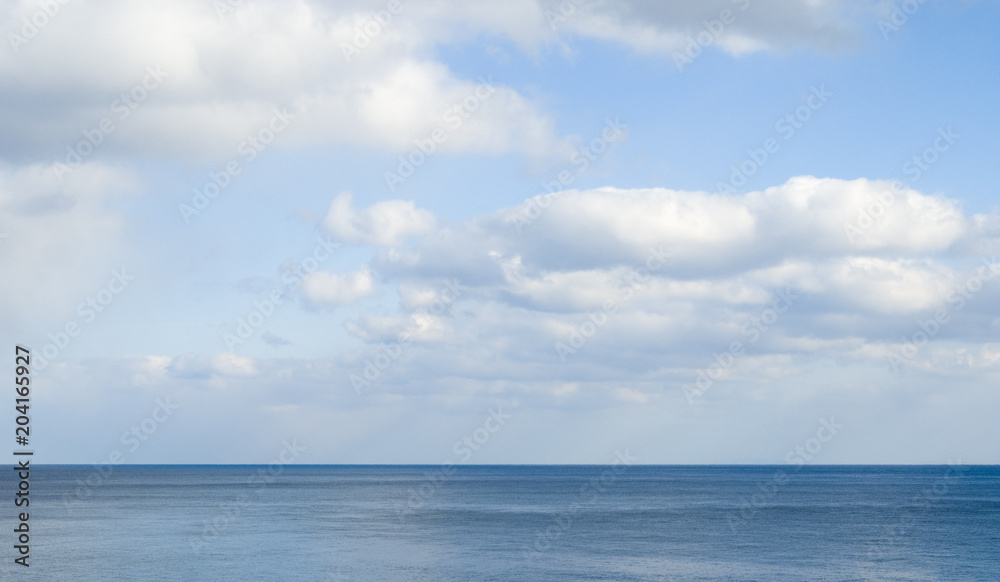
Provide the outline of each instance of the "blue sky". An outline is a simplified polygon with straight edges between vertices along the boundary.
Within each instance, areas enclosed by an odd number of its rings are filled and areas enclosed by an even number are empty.
[[[990,1],[863,2],[770,0],[655,3],[522,0],[502,3],[234,2],[67,3],[48,16],[33,2],[13,2],[0,19],[7,43],[0,57],[0,263],[5,274],[0,318],[7,344],[29,345],[46,362],[35,370],[35,446],[47,462],[98,462],[123,449],[129,462],[266,462],[292,437],[307,447],[303,463],[439,463],[453,456],[452,447],[498,408],[513,418],[469,463],[601,463],[624,447],[648,463],[778,463],[831,416],[844,426],[815,463],[995,463],[999,316],[994,262],[1000,231],[992,164],[1000,150],[996,97],[1000,92],[1000,4]],[[121,437],[167,397],[181,406],[132,452]],[[229,163],[240,170],[195,214],[195,198]],[[406,157],[418,161],[411,175],[389,186]],[[681,67],[679,57],[698,38],[709,40]],[[367,25],[371,41],[345,54]],[[109,300],[89,317],[87,298]],[[68,323],[79,326],[79,336],[60,339]],[[133,94],[135,108],[121,109],[122,94]],[[250,155],[246,139],[267,141]],[[418,151],[436,135],[433,154]]]

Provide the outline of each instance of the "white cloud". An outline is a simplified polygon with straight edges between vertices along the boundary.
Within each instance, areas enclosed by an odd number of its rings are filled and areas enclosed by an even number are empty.
[[[100,150],[203,161],[235,157],[240,143],[266,126],[274,109],[286,109],[296,117],[276,145],[353,143],[404,152],[444,123],[447,110],[474,93],[479,80],[458,78],[443,65],[427,58],[438,46],[463,42],[483,34],[507,37],[529,53],[559,43],[569,47],[574,36],[600,38],[644,52],[667,53],[684,47],[687,39],[732,2],[583,2],[571,16],[553,28],[547,17],[554,3],[525,0],[500,4],[459,2],[409,3],[352,59],[345,58],[344,46],[355,42],[374,11],[386,8],[383,1],[317,3],[305,0],[247,2],[220,18],[212,3],[193,0],[152,0],[141,3],[112,0],[66,6],[25,45],[0,53],[0,76],[4,81],[0,118],[8,130],[0,138],[0,151],[42,159],[80,141],[81,120],[96,128],[105,117],[115,124]],[[805,4],[788,0],[757,0],[718,37],[717,45],[733,54],[768,48],[780,49],[793,45],[839,47],[852,37],[856,10],[836,1]],[[495,153],[520,152],[535,156],[566,155],[566,141],[555,135],[552,117],[531,100],[501,84],[458,128],[451,128],[441,149]],[[0,15],[0,29],[17,31],[38,6],[22,1]],[[117,100],[142,84],[150,66],[166,75],[152,90],[137,89],[138,107],[125,111]]]
[[[644,404],[650,401],[650,396],[640,391],[633,389],[620,387],[615,390],[615,398],[622,401],[635,404]]]
[[[853,257],[836,262],[824,274],[827,279],[824,292],[846,298],[858,305],[883,313],[914,313],[933,308],[943,302],[948,287],[953,278],[951,270],[930,261],[908,261],[902,260],[888,261],[883,259],[867,257]]]
[[[250,357],[242,356],[233,353],[225,352],[211,356],[204,354],[182,354],[170,360],[163,368],[173,377],[183,379],[201,379],[205,380],[221,378],[249,378],[258,374],[254,359]]]
[[[211,361],[212,365],[212,370],[216,373],[223,376],[244,377],[254,376],[258,374],[253,358],[238,355],[231,353],[221,353],[213,357]]]
[[[435,226],[436,220],[432,213],[424,209],[417,209],[413,201],[394,200],[378,202],[363,210],[356,210],[352,204],[352,193],[342,192],[332,202],[322,223],[323,228],[330,234],[340,240],[348,243],[384,246],[399,245],[405,237],[430,233]]]
[[[311,273],[302,280],[302,294],[307,303],[313,307],[320,307],[331,308],[344,306],[376,295],[380,289],[366,266],[358,271],[345,273],[332,273],[320,271]]]
[[[742,358],[748,367],[734,379],[778,374],[782,365],[793,369],[821,353],[850,367],[886,362],[887,347],[910,334],[937,309],[948,308],[952,318],[942,336],[975,345],[982,335],[982,317],[1000,291],[991,282],[959,309],[946,298],[981,266],[981,256],[969,250],[988,248],[996,234],[987,216],[963,216],[956,201],[906,188],[865,231],[868,241],[851,240],[843,228],[891,188],[887,181],[825,179],[805,176],[759,192],[726,196],[660,189],[568,191],[548,199],[538,218],[518,231],[514,217],[525,212],[523,205],[429,231],[403,248],[381,249],[375,262],[384,281],[399,283],[401,315],[360,316],[345,323],[350,334],[371,345],[392,341],[401,330],[421,339],[419,373],[402,358],[399,367],[425,377],[469,374],[480,379],[493,374],[514,381],[631,378],[623,388],[649,394],[634,383],[654,381],[670,388],[689,381],[734,341],[742,341],[755,352]],[[419,327],[413,319],[442,279],[454,278],[470,290],[446,311]],[[553,346],[575,335],[589,338],[565,364]],[[637,400],[637,394],[618,391],[616,398]],[[765,313],[775,306],[782,307],[776,320]],[[782,297],[792,297],[792,306],[774,303]]]
[[[407,152],[439,126],[448,130],[441,150],[522,153],[544,156],[559,154],[565,147],[545,113],[509,88],[499,86],[455,127],[444,118],[455,103],[475,94],[481,79],[458,79],[445,66],[422,57],[424,47],[434,46],[434,21],[422,24],[404,11],[359,54],[348,60],[342,49],[370,19],[372,4],[346,2],[334,5],[307,1],[246,3],[221,19],[209,2],[154,0],[142,4],[113,0],[104,3],[68,6],[25,46],[0,54],[0,77],[5,80],[2,121],[11,129],[0,138],[0,149],[41,157],[60,151],[80,140],[81,121],[96,129],[102,119],[110,119],[115,129],[104,137],[100,150],[203,161],[237,157],[238,144],[267,126],[275,108],[295,117],[276,142],[277,146],[349,143]],[[23,17],[38,7],[22,3],[0,16],[0,29],[17,30]],[[149,67],[164,75],[154,88],[141,89]],[[137,88],[136,107],[125,111],[119,98]]]
[[[379,258],[380,268],[389,273],[455,274],[478,281],[509,281],[520,287],[542,285],[571,271],[626,269],[642,265],[654,252],[670,254],[670,276],[684,280],[726,277],[803,261],[814,264],[839,258],[870,256],[889,260],[902,256],[915,257],[975,246],[982,253],[982,243],[997,238],[991,223],[980,217],[964,218],[956,201],[907,190],[852,241],[847,228],[874,202],[890,191],[892,182],[805,177],[792,178],[786,184],[743,195],[721,195],[654,188],[629,190],[613,188],[563,192],[557,197],[535,197],[518,206],[456,225],[419,240],[413,249],[385,251]],[[805,277],[801,284],[810,284],[809,275],[787,272],[787,276]],[[976,230],[975,243],[969,238]]]

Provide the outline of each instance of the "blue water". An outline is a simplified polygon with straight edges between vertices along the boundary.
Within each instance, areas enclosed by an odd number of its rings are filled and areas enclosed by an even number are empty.
[[[13,565],[14,472],[7,467],[0,475],[3,524],[0,576],[3,580],[227,580],[586,581],[1000,580],[1000,467],[813,467],[569,466],[459,467],[446,474],[441,467],[291,466],[266,468],[254,466],[117,466],[105,477],[89,466],[38,466],[31,471],[31,568]]]

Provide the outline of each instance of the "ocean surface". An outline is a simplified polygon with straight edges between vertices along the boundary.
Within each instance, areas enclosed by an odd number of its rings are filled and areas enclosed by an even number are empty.
[[[14,565],[15,474],[8,465],[0,475],[4,507],[0,580],[281,581],[787,581],[845,581],[1000,580],[1000,466],[461,466],[449,469],[438,466],[119,466],[101,470],[91,466],[37,466],[30,473],[30,568]]]

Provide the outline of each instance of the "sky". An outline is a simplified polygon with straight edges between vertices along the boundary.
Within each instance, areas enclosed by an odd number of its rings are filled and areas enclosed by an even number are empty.
[[[32,350],[31,444],[40,463],[267,463],[294,441],[301,463],[610,463],[625,450],[641,463],[999,463],[1000,357],[1000,220],[994,167],[999,151],[1000,3],[990,0],[705,0],[315,1],[293,0],[7,1],[0,17],[0,312],[0,335],[13,365],[16,344]],[[13,434],[13,412],[0,423]]]

